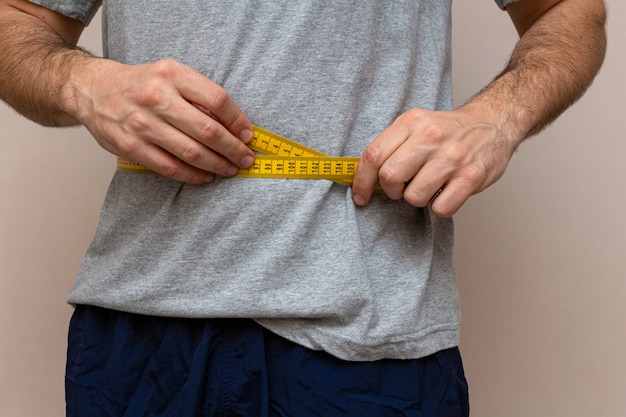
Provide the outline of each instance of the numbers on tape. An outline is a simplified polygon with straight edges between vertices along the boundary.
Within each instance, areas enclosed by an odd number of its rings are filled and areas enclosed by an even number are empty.
[[[351,185],[359,159],[354,157],[336,157],[330,156],[261,128],[253,125],[253,139],[247,144],[251,149],[266,155],[256,155],[254,163],[249,169],[241,168],[234,177],[259,178],[312,179],[328,179],[347,186]],[[123,171],[135,173],[155,173],[151,170],[140,164],[128,161],[118,157],[117,162],[117,168]]]
[[[331,157],[323,153],[281,136],[260,127],[253,125],[253,139],[247,144],[250,148],[258,152],[268,155],[286,156],[307,157],[315,157],[328,158],[332,160],[339,160],[339,157]],[[326,177],[318,177],[312,179],[331,179],[335,182],[347,186],[351,186],[353,177],[343,179],[334,179]],[[292,177],[282,176],[277,178],[294,178]],[[257,160],[260,160],[262,157],[257,156]]]
[[[267,155],[291,156],[304,157],[312,157],[316,156],[321,157],[328,157],[328,155],[278,135],[274,133],[256,126],[253,126],[253,138],[248,144],[249,147],[254,150]]]
[[[247,169],[240,169],[236,176],[242,177],[265,178],[317,179],[344,180],[352,180],[358,162],[358,158],[338,157],[274,156],[257,156],[253,165]]]

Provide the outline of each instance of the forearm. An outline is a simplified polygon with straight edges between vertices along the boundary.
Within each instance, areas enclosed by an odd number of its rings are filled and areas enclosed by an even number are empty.
[[[524,139],[540,131],[578,99],[590,84],[599,69],[604,57],[606,43],[604,27],[605,11],[598,2],[585,0],[567,0],[558,4],[547,12],[522,35],[511,56],[509,63],[499,77],[460,110],[481,115],[486,122],[495,124],[500,131],[517,146]]]
[[[92,55],[70,43],[66,42],[45,23],[33,16],[28,15],[17,10],[4,9],[0,16],[0,79],[0,98],[26,117],[41,124],[51,126],[65,126],[79,124],[70,110],[70,104],[73,95],[68,85],[73,69],[88,59],[95,59]]]

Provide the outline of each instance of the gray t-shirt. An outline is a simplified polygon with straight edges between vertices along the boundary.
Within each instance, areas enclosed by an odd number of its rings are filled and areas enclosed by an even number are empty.
[[[430,212],[377,194],[366,208],[353,205],[349,188],[327,181],[264,179],[219,179],[209,185],[189,185],[159,176],[116,172],[108,191],[96,232],[68,301],[145,314],[184,317],[251,317],[275,333],[313,349],[320,349],[347,360],[405,359],[421,357],[459,344],[460,309],[452,259],[453,233],[452,220],[435,218]],[[399,115],[410,108],[451,109],[450,0],[358,1],[201,1],[105,0],[103,10],[105,56],[131,65],[170,57],[184,63],[226,88],[253,123],[330,155],[359,156],[368,144]],[[37,1],[41,4],[88,23],[99,6],[99,1]]]

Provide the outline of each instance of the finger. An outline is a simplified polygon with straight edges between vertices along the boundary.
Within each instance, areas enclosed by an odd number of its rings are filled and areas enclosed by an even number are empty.
[[[416,207],[424,207],[428,205],[439,191],[448,181],[450,177],[454,172],[453,166],[444,164],[440,162],[431,160],[425,163],[412,179],[407,184],[403,195],[404,199],[410,204]]]
[[[418,142],[407,140],[385,161],[379,172],[379,182],[386,195],[393,199],[403,199],[407,186],[418,173],[424,164],[429,153],[420,147]]]
[[[251,140],[253,135],[251,123],[230,95],[220,86],[188,67],[184,68],[177,83],[181,96],[191,102],[202,107],[221,123],[232,135],[238,138],[245,143]]]
[[[144,143],[139,148],[137,152],[135,152],[135,156],[128,156],[120,155],[126,159],[139,163],[157,173],[172,179],[193,184],[203,184],[212,182],[215,177],[214,173],[205,171],[190,165],[181,160],[177,157],[167,152],[163,149],[150,143]]]
[[[457,181],[453,181],[445,186],[435,193],[430,202],[430,211],[438,217],[445,218],[451,217],[458,212],[458,211],[473,193],[469,192],[468,188]]]
[[[186,164],[200,169],[207,172],[211,172],[223,176],[231,176],[236,174],[239,170],[239,165],[244,166],[244,165],[251,166],[254,161],[254,156],[249,156],[245,157],[241,160],[241,164],[235,164],[220,154],[207,147],[201,143],[188,138],[183,135],[178,135],[182,137],[178,140],[171,140],[163,142],[162,148]],[[249,158],[249,162],[245,162],[246,158]]]
[[[363,153],[360,159],[356,169],[352,187],[352,197],[355,204],[363,206],[369,203],[375,187],[379,180],[379,171],[385,162],[407,138],[407,132],[402,127],[392,124],[376,138],[370,144]]]
[[[222,157],[238,167],[247,168],[251,166],[254,160],[254,155],[251,149],[239,138],[235,136],[224,126],[209,114],[196,106],[190,104],[186,101],[181,99],[173,104],[173,111],[164,116],[170,124],[193,139],[199,145],[186,144],[189,146],[183,154],[185,161],[204,169],[209,169],[206,158],[210,156],[212,161],[215,161],[215,154]],[[203,148],[211,149],[212,153],[204,152]],[[224,172],[213,171],[220,173],[224,176]],[[174,154],[180,155],[179,151]]]
[[[141,143],[149,143],[161,148],[171,155],[176,157],[186,164],[200,169],[204,171],[215,173],[224,176],[230,176],[236,174],[240,164],[236,164],[170,124],[161,118],[176,118],[181,113],[175,109],[168,112],[167,117],[147,112],[138,112],[134,114],[131,123],[132,127],[131,131],[135,132],[134,136],[126,137],[124,143],[119,145],[120,156],[129,157],[134,161],[142,158],[141,154],[146,148]],[[253,152],[238,139],[232,137],[219,123],[212,121],[230,137],[231,142],[246,149],[241,150],[241,155],[247,156],[251,159],[248,163],[253,164]],[[203,115],[192,106],[188,104],[189,108],[209,120],[208,116]],[[238,162],[242,162],[242,156],[238,156]]]
[[[474,165],[469,165],[454,173],[454,174],[443,187],[442,191],[432,201],[430,205],[433,213],[439,217],[450,217],[457,213],[458,211],[472,195],[476,194],[484,190],[490,184],[490,180],[486,175],[484,170]]]

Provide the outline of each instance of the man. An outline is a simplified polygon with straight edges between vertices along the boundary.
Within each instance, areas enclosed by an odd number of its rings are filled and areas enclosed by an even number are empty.
[[[392,2],[299,2],[295,3],[167,1],[104,2],[105,60],[74,47],[81,32],[99,6],[99,1],[0,0],[0,96],[20,112],[38,123],[55,126],[84,124],[103,148],[163,175],[117,172],[109,189],[98,228],[69,299],[77,307],[70,329],[66,388],[68,415],[105,415],[468,416],[467,388],[458,351],[460,316],[452,259],[452,223],[450,218],[469,197],[497,181],[520,142],[543,128],[581,95],[597,72],[604,55],[604,3],[599,0],[497,1],[507,9],[521,37],[503,74],[458,110],[451,107],[450,21],[451,1],[431,0]],[[253,163],[251,122],[331,155],[361,155],[352,189],[325,181],[228,178]],[[373,193],[378,181],[384,193]]]

